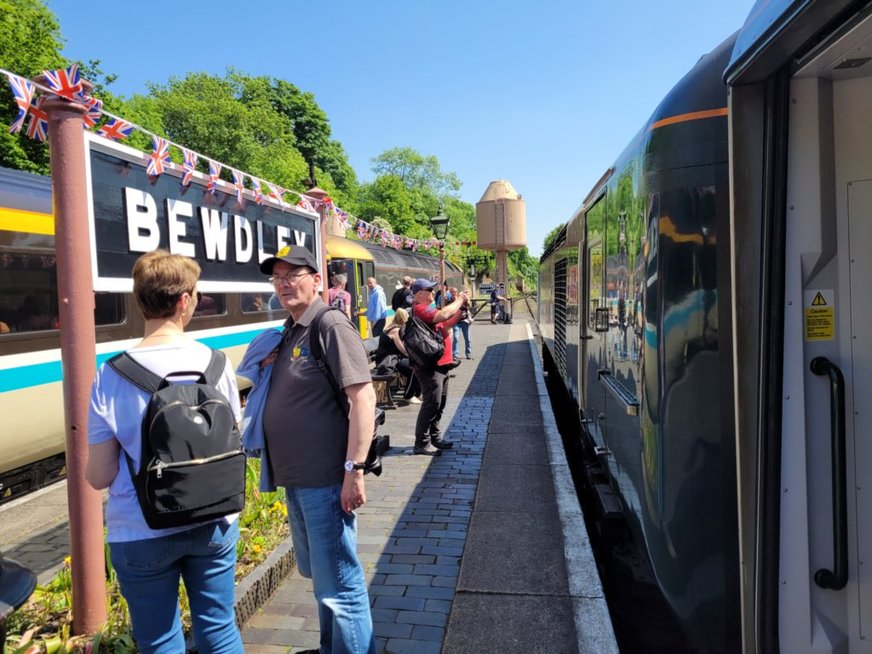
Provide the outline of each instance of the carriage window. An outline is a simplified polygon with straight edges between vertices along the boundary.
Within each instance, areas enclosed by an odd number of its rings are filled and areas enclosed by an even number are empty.
[[[193,317],[202,317],[226,314],[226,296],[223,294],[214,294],[216,293],[205,294],[198,291],[198,300],[197,307]]]
[[[57,296],[57,279],[56,258],[53,253],[13,252],[3,252],[0,256],[0,334],[34,332],[58,329],[60,325]],[[125,317],[124,296],[118,293],[100,293],[95,295],[95,325],[117,324],[123,322]]]
[[[601,199],[586,213],[588,251],[587,252],[588,279],[587,296],[588,305],[587,318],[589,327],[596,332],[598,315],[596,310],[606,306],[603,291],[603,262],[604,212],[604,203]]]
[[[269,313],[277,311],[284,311],[276,293],[263,293],[257,292],[255,293],[244,293],[240,294],[240,306],[243,313]],[[282,316],[276,316],[277,319]]]

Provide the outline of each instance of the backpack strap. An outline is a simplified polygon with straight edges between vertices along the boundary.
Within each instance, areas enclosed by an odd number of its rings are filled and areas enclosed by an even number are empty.
[[[122,352],[107,360],[108,365],[114,369],[118,374],[129,382],[151,395],[158,391],[162,379],[157,375],[143,366],[133,358],[126,352]]]
[[[347,406],[342,397],[343,394],[332,372],[324,359],[321,344],[321,340],[322,332],[321,328],[322,318],[325,313],[336,309],[330,306],[321,307],[310,323],[309,328],[309,349],[319,368],[326,376],[333,390],[335,399],[341,410],[343,415],[346,415]]]
[[[210,362],[203,374],[207,384],[213,387],[217,387],[217,385],[223,375],[226,364],[226,355],[221,350],[211,350],[211,357]]]

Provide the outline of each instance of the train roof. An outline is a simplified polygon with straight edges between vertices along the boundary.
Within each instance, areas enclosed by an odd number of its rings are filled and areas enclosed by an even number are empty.
[[[48,214],[52,214],[52,195],[51,182],[49,177],[32,173],[0,167],[0,208],[6,208]]]
[[[359,245],[368,250],[377,266],[400,268],[412,267],[426,270],[439,271],[439,259],[434,257],[406,250],[396,250],[365,241],[355,241]],[[446,268],[452,272],[459,273],[460,269],[455,265],[446,260]]]
[[[329,258],[352,258],[370,261],[375,259],[368,250],[362,246],[360,241],[353,240],[340,236],[328,236],[326,241]]]

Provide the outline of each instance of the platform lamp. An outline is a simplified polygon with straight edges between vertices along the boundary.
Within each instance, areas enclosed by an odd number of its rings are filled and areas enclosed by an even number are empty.
[[[440,309],[444,304],[446,293],[444,284],[446,280],[445,271],[445,239],[447,236],[450,222],[448,217],[444,213],[442,206],[440,205],[439,213],[430,219],[431,227],[434,235],[439,241],[440,275]]]

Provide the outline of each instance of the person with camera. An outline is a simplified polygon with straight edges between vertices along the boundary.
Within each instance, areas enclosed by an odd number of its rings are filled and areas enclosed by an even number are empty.
[[[321,652],[375,653],[375,646],[369,600],[363,568],[357,556],[357,530],[355,510],[365,505],[364,465],[374,432],[376,396],[372,385],[369,363],[361,338],[350,321],[340,311],[326,310],[318,292],[321,277],[317,260],[306,248],[291,244],[260,264],[260,271],[268,275],[281,302],[290,315],[277,353],[263,361],[274,364],[262,416],[264,440],[275,484],[285,487],[288,513],[297,566],[303,577],[311,578],[318,606]],[[314,322],[320,322],[321,363],[327,367],[341,392],[334,391],[333,384],[310,350],[309,327]]]
[[[456,296],[452,302],[438,309],[432,305],[435,282],[420,277],[413,283],[411,289],[414,294],[415,302],[412,308],[413,315],[440,333],[444,342],[444,353],[434,366],[422,367],[415,364],[414,369],[422,390],[423,399],[416,423],[414,453],[431,456],[440,455],[442,450],[453,448],[453,443],[442,437],[439,423],[447,400],[449,375],[450,370],[455,366],[452,349],[452,334],[454,326],[460,318],[460,310],[463,303],[468,301],[468,293],[464,292]]]

